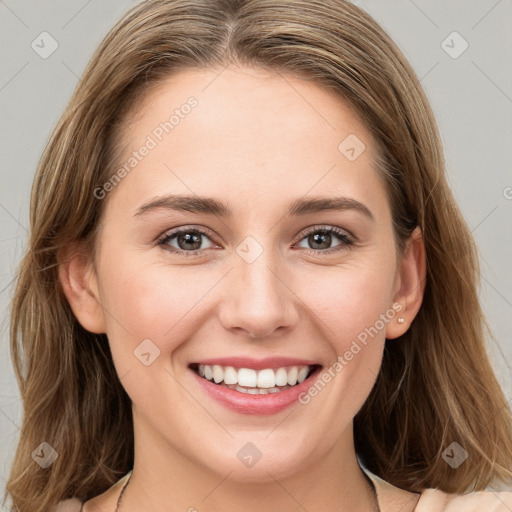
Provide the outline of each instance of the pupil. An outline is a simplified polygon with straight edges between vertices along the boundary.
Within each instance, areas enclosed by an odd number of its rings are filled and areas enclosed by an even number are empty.
[[[330,239],[331,235],[326,233],[318,234],[319,233],[312,235],[313,241],[313,245],[317,243],[321,243],[319,244],[322,245],[322,240],[325,246],[325,242],[327,239],[327,243],[326,247],[316,247],[321,249],[324,248],[328,248],[330,244]]]
[[[179,241],[183,240],[184,238],[185,242],[189,243],[191,242],[196,244],[193,248],[189,245],[185,245],[185,248],[199,249],[201,244],[200,243],[199,236],[197,235],[191,235],[187,233],[187,234],[182,235],[179,237]],[[181,242],[180,244],[180,248],[183,248]]]

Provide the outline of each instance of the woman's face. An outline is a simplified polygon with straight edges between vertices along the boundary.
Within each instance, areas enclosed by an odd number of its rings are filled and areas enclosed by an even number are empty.
[[[393,307],[400,284],[390,211],[384,184],[371,163],[376,149],[368,130],[341,99],[312,83],[255,69],[230,67],[224,70],[194,70],[180,73],[149,92],[121,133],[126,149],[118,179],[96,193],[106,204],[96,255],[96,273],[90,288],[102,305],[100,326],[108,335],[117,371],[133,403],[137,457],[169,458],[169,454],[239,480],[289,476],[331,454],[338,455],[352,449],[352,420],[369,394],[379,371],[386,333],[399,315]],[[288,386],[298,378],[313,370],[314,374],[298,385]],[[209,382],[210,373],[233,384]],[[326,199],[339,201],[337,208],[326,208]]]

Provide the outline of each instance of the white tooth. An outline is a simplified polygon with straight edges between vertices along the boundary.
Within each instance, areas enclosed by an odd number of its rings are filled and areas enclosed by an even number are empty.
[[[276,371],[275,376],[275,385],[278,386],[284,386],[287,384],[288,380],[288,375],[285,368],[280,368]]]
[[[259,390],[259,394],[267,394],[269,393],[269,389],[260,388]]]
[[[276,387],[272,388],[267,389],[269,390],[265,390],[269,393],[277,393],[281,391],[281,390]]]
[[[240,392],[247,393],[247,389],[245,388],[240,387],[242,386],[238,386],[237,385],[236,390]]]
[[[287,380],[288,384],[292,386],[296,384],[297,383],[298,369],[296,366],[292,366],[288,372],[287,376]]]
[[[252,388],[248,388],[247,391],[250,394],[259,394],[259,390],[258,388],[250,387]]]
[[[234,367],[230,366],[224,368],[224,383],[227,384],[237,384],[238,382],[238,376],[237,372]]]
[[[209,365],[204,365],[204,376],[207,380],[211,380],[213,376],[213,371],[211,366]]]
[[[301,367],[299,371],[298,370],[298,375],[297,377],[298,383],[302,383],[306,378],[309,372],[309,368],[307,367]]]
[[[204,365],[199,365],[198,370],[199,375],[202,377],[204,377],[205,373],[204,372]]]
[[[257,381],[257,374],[254,369],[240,368],[238,371],[238,383],[240,386],[251,387],[256,387]]]
[[[219,365],[214,365],[212,369],[213,374],[213,378],[215,382],[216,383],[220,383],[224,378],[224,373],[223,368]]]
[[[259,370],[257,376],[257,386],[260,388],[271,388],[275,386],[275,375],[272,369]]]

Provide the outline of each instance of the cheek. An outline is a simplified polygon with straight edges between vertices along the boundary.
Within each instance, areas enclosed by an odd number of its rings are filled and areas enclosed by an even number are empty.
[[[104,259],[101,264],[101,278],[102,300],[106,310],[105,318],[110,343],[118,364],[128,365],[133,363],[133,352],[143,340],[150,339],[162,353],[172,354],[183,341],[192,337],[197,329],[210,293],[219,280],[219,273],[211,269],[171,266],[165,263],[165,258],[155,261],[142,251],[126,251],[125,255],[117,253],[115,260]]]
[[[316,276],[310,274],[305,281],[309,281],[308,305],[323,322],[325,337],[330,340],[331,344],[338,354],[342,353],[349,348],[352,340],[373,327],[377,328],[380,337],[384,337],[385,327],[380,316],[391,310],[388,315],[395,313],[392,309],[392,287],[394,275],[390,266],[354,265],[334,269],[330,272],[317,271]]]
[[[327,339],[331,349],[331,364],[324,368],[315,389],[311,389],[311,395],[304,397],[304,403],[321,393],[325,401],[331,404],[324,409],[331,412],[342,405],[348,415],[335,416],[340,423],[357,413],[370,392],[380,368],[385,339],[386,325],[395,318],[395,312],[392,308],[392,291],[394,262],[391,257],[388,261],[384,256],[372,263],[348,265],[334,269],[330,274],[319,272],[316,277],[309,275],[309,283],[316,283],[310,289],[308,306],[320,317],[323,333],[319,336]],[[332,390],[324,394],[324,387]]]
[[[369,266],[340,270],[326,282],[328,293],[316,293],[311,300],[316,301],[318,307],[315,312],[321,317],[324,328],[323,333],[331,348],[331,363],[324,367],[318,377],[300,399],[301,403],[311,408],[318,424],[328,424],[332,435],[326,435],[324,441],[326,447],[330,445],[337,432],[343,431],[360,409],[370,393],[380,369],[385,339],[386,322],[392,321],[395,313],[391,308],[392,282],[389,272]]]
[[[213,278],[211,283],[191,282],[190,274],[176,269],[172,271],[165,265],[145,262],[137,252],[128,252],[124,255],[118,254],[114,262],[104,260],[101,269],[101,284],[108,338],[117,372],[123,385],[134,403],[142,410],[149,410],[157,404],[153,414],[159,415],[158,408],[167,400],[186,400],[186,396],[180,396],[181,391],[169,374],[173,372],[169,359],[183,341],[192,336],[197,324],[193,319],[192,309],[213,285]],[[167,390],[169,394],[157,395],[148,390]],[[174,407],[176,403],[172,402],[168,405]]]

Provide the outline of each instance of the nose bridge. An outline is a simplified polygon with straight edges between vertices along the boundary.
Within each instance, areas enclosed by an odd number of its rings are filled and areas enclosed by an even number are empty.
[[[239,258],[235,258],[235,273],[238,277],[241,294],[244,298],[247,304],[251,303],[265,309],[279,307],[278,304],[282,302],[283,296],[283,285],[276,275],[276,271],[271,270],[280,266],[275,248],[270,246],[271,237],[267,237],[265,242],[260,236],[261,242],[252,236],[248,236],[237,246],[236,251]]]
[[[223,309],[223,320],[225,327],[229,329],[240,328],[246,331],[254,337],[265,337],[270,335],[278,328],[291,325],[297,318],[292,294],[285,284],[286,274],[277,250],[263,243],[269,244],[272,237],[266,237],[267,242],[258,240],[253,236],[248,236],[236,247],[233,262],[234,268],[230,278],[230,289],[225,298],[225,303]]]
[[[239,257],[236,263],[236,272],[240,278],[240,285],[247,288],[243,293],[250,293],[251,300],[278,301],[280,294],[282,285],[272,269],[279,266],[274,248],[267,246],[265,247],[252,237],[248,237],[238,246],[236,251]]]

